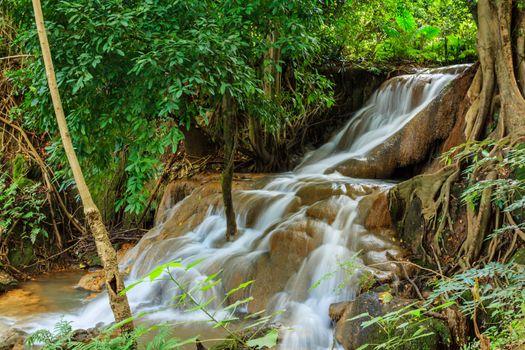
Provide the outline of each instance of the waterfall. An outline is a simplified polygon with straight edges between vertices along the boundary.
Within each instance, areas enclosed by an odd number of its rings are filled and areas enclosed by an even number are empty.
[[[226,224],[220,203],[211,203],[202,220],[181,234],[172,234],[172,228],[183,210],[190,210],[206,199],[205,192],[192,194],[180,202],[164,215],[162,222],[146,234],[136,247],[129,252],[121,269],[131,269],[126,284],[133,283],[158,265],[179,259],[186,265],[205,259],[185,275],[186,282],[195,284],[221,269],[223,282],[199,296],[204,299],[216,294],[221,299],[228,287],[235,286],[234,281],[256,280],[250,290],[255,299],[254,310],[265,308],[270,311],[285,310],[276,321],[287,327],[280,348],[284,350],[331,349],[333,345],[333,331],[328,312],[331,303],[352,299],[358,292],[360,276],[366,271],[381,279],[390,278],[397,267],[388,263],[389,257],[403,254],[396,243],[385,232],[370,232],[365,228],[364,215],[371,205],[373,197],[392,186],[392,182],[376,180],[356,179],[344,176],[334,170],[337,165],[349,159],[366,160],[367,154],[397,132],[438,96],[445,86],[465,70],[468,66],[455,66],[394,77],[384,83],[342,129],[323,146],[307,155],[294,171],[270,176],[247,189],[237,191],[234,196],[239,230],[238,236],[232,243],[224,240]],[[158,281],[132,289],[128,297],[134,313],[152,311],[169,304],[177,292],[169,282]],[[100,322],[109,323],[113,321],[106,296],[101,296],[87,304],[75,314],[66,316],[78,328],[89,328]],[[205,319],[204,315],[171,308],[149,315],[154,320],[182,321],[192,319]],[[57,318],[47,316],[33,320],[32,326],[51,325]],[[349,273],[344,267],[355,266],[355,273]]]

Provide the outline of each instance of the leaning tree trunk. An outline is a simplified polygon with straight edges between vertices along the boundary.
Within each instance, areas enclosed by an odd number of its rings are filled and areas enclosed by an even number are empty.
[[[120,294],[125,288],[122,276],[119,272],[116,253],[109,239],[108,233],[104,224],[99,210],[95,204],[86,183],[73,146],[64,113],[58,89],[50,50],[44,23],[40,0],[32,0],[35,15],[35,19],[42,51],[48,83],[64,149],[73,173],[83,206],[86,219],[96,244],[98,254],[103,264],[105,272],[105,280],[110,301],[110,305],[117,323],[130,319],[132,315],[127,298],[125,294]],[[121,327],[123,331],[128,332],[134,330],[132,321],[124,323]]]
[[[478,33],[478,50],[480,66],[469,92],[471,99],[471,106],[465,117],[466,121],[465,136],[467,140],[478,140],[486,136],[499,139],[507,137],[511,140],[517,140],[525,134],[525,100],[523,96],[525,81],[525,42],[524,35],[525,29],[524,10],[520,8],[518,1],[506,0],[479,0],[477,7]],[[464,263],[469,267],[478,258],[482,248],[482,244],[489,229],[492,210],[491,199],[493,192],[491,187],[482,192],[480,204],[477,209],[469,207],[467,215],[468,221],[467,237],[461,248],[461,252],[464,257]],[[489,170],[477,175],[476,180],[495,180],[498,175],[495,169]],[[497,121],[497,127],[493,130],[486,131],[489,121]]]
[[[221,180],[223,201],[225,210],[225,214],[227,222],[226,237],[227,240],[231,240],[237,233],[237,228],[232,196],[232,186],[234,167],[234,159],[235,153],[237,132],[236,109],[234,100],[230,92],[226,91],[223,97],[222,106],[223,132],[225,145],[224,150],[224,165]]]

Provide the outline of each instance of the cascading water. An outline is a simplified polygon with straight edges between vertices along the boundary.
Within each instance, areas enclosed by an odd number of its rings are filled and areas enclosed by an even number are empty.
[[[131,270],[126,283],[134,282],[158,265],[179,259],[186,265],[199,260],[205,260],[183,276],[186,281],[193,284],[222,269],[223,282],[199,296],[205,299],[213,295],[224,296],[224,290],[251,279],[256,280],[250,291],[256,300],[247,307],[253,312],[265,308],[270,311],[286,310],[277,321],[288,327],[284,332],[280,348],[288,350],[319,349],[331,349],[334,343],[333,331],[328,312],[329,304],[354,298],[359,286],[359,277],[365,270],[380,278],[387,278],[395,269],[388,257],[401,254],[399,249],[385,233],[369,232],[364,226],[364,215],[371,205],[371,198],[390,187],[392,183],[375,180],[359,180],[344,176],[333,170],[338,164],[350,159],[366,159],[368,153],[398,131],[431,102],[466,66],[455,66],[396,77],[386,82],[354,116],[343,129],[322,147],[306,156],[301,164],[292,172],[272,176],[249,189],[237,191],[235,198],[239,234],[234,242],[224,240],[226,224],[219,201],[211,201],[207,212],[197,222],[187,226],[187,232],[173,233],[173,227],[181,227],[177,220],[183,211],[194,210],[195,201],[201,202],[206,192],[194,193],[173,207],[127,256],[122,268]],[[177,292],[172,285],[163,280],[148,284],[143,284],[131,290],[129,297],[134,312],[151,311],[168,304]],[[77,328],[89,328],[100,322],[109,323],[113,321],[106,297],[102,296],[86,304],[83,309],[66,317]],[[169,308],[149,316],[157,320],[172,320],[205,319],[204,315]],[[50,327],[57,319],[47,315],[26,323],[27,327]],[[349,263],[359,267],[353,275],[344,268]]]

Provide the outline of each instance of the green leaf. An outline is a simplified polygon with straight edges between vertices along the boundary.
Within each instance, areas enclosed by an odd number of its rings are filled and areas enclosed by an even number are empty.
[[[248,342],[246,344],[250,347],[257,349],[270,348],[274,347],[277,343],[278,335],[279,335],[278,330],[274,329],[272,329],[272,330],[262,337],[261,337],[247,341]]]
[[[233,309],[235,309],[239,306],[247,303],[251,301],[253,301],[253,297],[249,297],[244,299],[236,301],[236,302],[224,308],[223,310],[226,311]]]
[[[206,258],[201,258],[203,259],[199,259],[193,262],[186,266],[185,270],[187,271],[203,262],[204,260],[205,262]]]
[[[431,40],[435,38],[440,35],[441,32],[439,28],[431,26],[423,26],[425,27],[421,27],[417,32],[417,35],[421,36],[425,39],[427,40]]]
[[[244,289],[250,285],[255,281],[252,280],[241,284],[237,287],[233,289],[232,289],[226,293],[226,296],[229,296],[240,290]]]
[[[363,350],[367,349],[370,345],[371,344],[364,344],[360,346],[355,350]]]
[[[401,30],[406,33],[408,33],[413,32],[416,28],[416,23],[414,18],[412,14],[405,8],[403,8],[396,16],[395,18],[396,22]]]

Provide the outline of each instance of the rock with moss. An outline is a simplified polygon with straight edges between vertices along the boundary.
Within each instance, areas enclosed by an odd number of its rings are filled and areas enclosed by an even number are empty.
[[[10,249],[8,256],[10,262],[12,266],[17,267],[26,266],[31,264],[34,260],[35,256],[33,247],[29,244],[21,244],[17,246]]]
[[[12,179],[17,183],[19,187],[25,187],[33,185],[35,181],[33,181],[26,176],[30,173],[31,166],[29,161],[25,159],[23,155],[17,154],[15,158],[11,161],[12,165]]]
[[[18,285],[18,281],[8,273],[0,268],[0,293],[2,293],[17,286]]]
[[[412,306],[415,302],[414,300],[401,298],[393,296],[388,292],[368,292],[361,295],[352,301],[330,305],[330,316],[336,324],[336,340],[347,350],[355,350],[368,344],[367,349],[373,349],[382,344],[384,349],[409,350],[442,350],[450,348],[451,338],[449,330],[443,321],[422,315],[418,317],[400,317],[392,321],[375,323],[368,326],[363,324],[373,318],[380,317],[401,310],[406,310],[403,314],[412,310]]]

